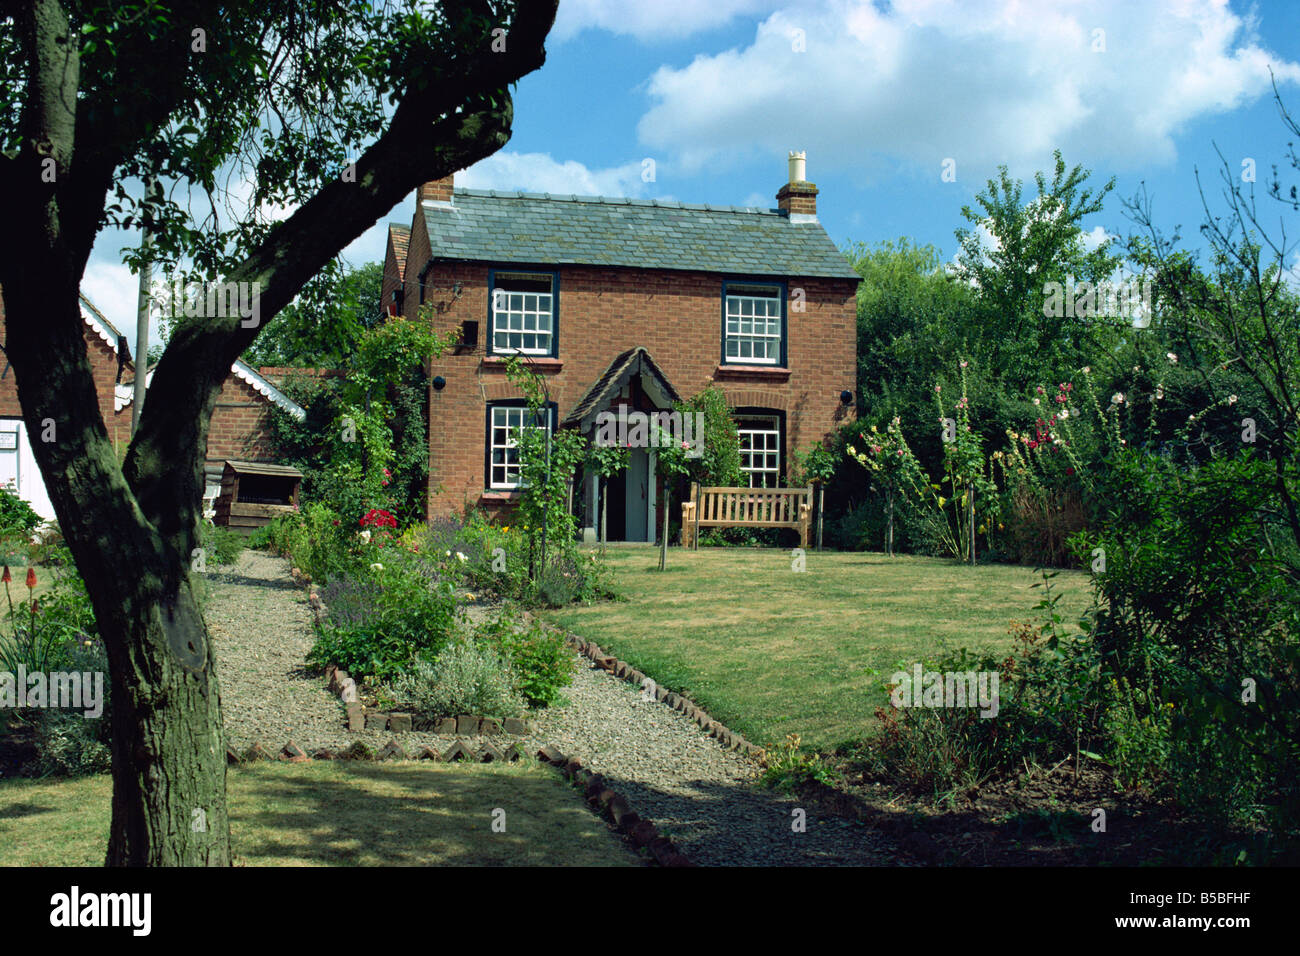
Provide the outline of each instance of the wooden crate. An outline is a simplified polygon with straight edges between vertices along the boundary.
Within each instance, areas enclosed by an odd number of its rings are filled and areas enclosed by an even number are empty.
[[[221,487],[214,506],[213,524],[248,533],[267,524],[276,516],[296,512],[303,473],[294,467],[272,464],[227,460],[223,468]]]

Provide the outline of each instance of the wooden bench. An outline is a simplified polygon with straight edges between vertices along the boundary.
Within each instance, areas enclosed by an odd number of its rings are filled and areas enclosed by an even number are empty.
[[[698,529],[704,527],[790,528],[800,531],[801,546],[808,548],[812,497],[812,488],[701,487],[691,484],[691,499],[682,503],[681,546],[698,546]]]

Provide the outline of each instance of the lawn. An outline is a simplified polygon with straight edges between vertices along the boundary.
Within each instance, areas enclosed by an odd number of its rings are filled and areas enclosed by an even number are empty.
[[[772,745],[797,732],[806,745],[824,749],[861,737],[886,697],[882,685],[896,670],[949,649],[1008,651],[1012,644],[1008,631],[1012,620],[1036,620],[1043,590],[1031,568],[1002,565],[964,566],[943,559],[868,553],[808,552],[806,573],[792,572],[790,551],[738,548],[670,549],[667,572],[658,572],[658,551],[649,547],[619,547],[607,552],[616,587],[627,600],[547,611],[549,619],[602,646],[675,691],[682,691],[720,720],[760,745]],[[1088,576],[1083,572],[1062,572],[1052,581],[1067,623],[1089,605]]]
[[[618,866],[639,865],[640,859],[585,806],[579,793],[554,774],[535,764],[487,765],[315,761],[308,763],[267,763],[232,769],[227,777],[236,864],[254,866],[377,866],[501,865]],[[103,865],[110,819],[111,779],[102,776],[65,780],[17,780],[0,782],[0,866]],[[504,810],[505,832],[492,832],[493,811]]]

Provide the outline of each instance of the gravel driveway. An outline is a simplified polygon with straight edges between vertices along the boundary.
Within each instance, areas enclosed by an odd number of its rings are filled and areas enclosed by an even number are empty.
[[[529,753],[548,743],[604,775],[642,817],[650,819],[700,865],[868,865],[890,863],[877,835],[857,824],[807,813],[806,832],[793,831],[795,800],[753,784],[759,769],[751,759],[725,750],[689,720],[660,702],[644,701],[638,688],[592,667],[575,653],[575,682],[565,690],[568,705],[552,708],[533,718],[533,733],[521,743]],[[393,735],[382,732],[347,733],[339,700],[325,690],[323,677],[306,675],[303,661],[314,640],[304,592],[290,583],[286,560],[246,549],[232,569],[210,572],[212,590],[206,617],[216,647],[227,739],[240,750],[257,741],[275,752],[291,739],[303,748],[344,747],[357,739],[379,748]],[[400,743],[411,754],[424,742],[445,750],[451,737],[415,732],[400,735]]]

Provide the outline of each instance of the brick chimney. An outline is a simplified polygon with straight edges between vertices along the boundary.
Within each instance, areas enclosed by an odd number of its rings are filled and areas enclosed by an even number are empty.
[[[776,194],[779,209],[789,215],[805,215],[815,217],[817,212],[816,205],[817,188],[813,183],[806,181],[806,154],[802,151],[797,152],[791,151],[788,159],[789,180]]]
[[[419,187],[418,196],[418,202],[430,201],[451,202],[454,183],[454,173],[443,178],[424,183]]]

